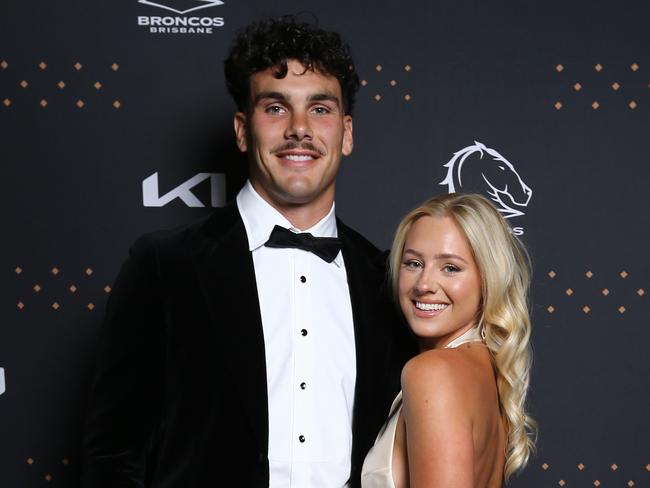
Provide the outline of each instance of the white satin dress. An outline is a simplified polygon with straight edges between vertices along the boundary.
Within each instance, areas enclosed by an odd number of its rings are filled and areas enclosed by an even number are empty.
[[[389,412],[393,411],[399,402],[399,409],[390,418],[385,428],[379,434],[374,445],[368,453],[363,463],[361,478],[361,484],[362,488],[395,488],[392,469],[393,451],[396,429],[398,421],[402,408],[401,404],[402,392],[400,391],[397,395],[393,403]],[[477,327],[473,327],[449,343],[445,348],[455,348],[463,344],[470,342],[482,342],[482,337]]]

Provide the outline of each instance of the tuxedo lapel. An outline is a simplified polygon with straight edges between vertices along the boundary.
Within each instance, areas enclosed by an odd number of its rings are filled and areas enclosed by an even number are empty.
[[[238,396],[248,417],[258,443],[260,452],[266,454],[268,450],[268,406],[264,339],[252,256],[249,250],[245,229],[235,204],[218,210],[200,229],[192,245],[193,263],[199,278],[212,321],[212,338],[228,369]]]
[[[353,418],[352,486],[357,486],[355,478],[359,474],[365,454],[372,444],[388,411],[389,405],[383,406],[386,401],[384,393],[395,389],[390,369],[391,337],[385,324],[390,320],[390,311],[386,314],[386,280],[382,254],[338,220],[337,226],[342,242],[342,249],[348,281],[354,322],[357,372]]]

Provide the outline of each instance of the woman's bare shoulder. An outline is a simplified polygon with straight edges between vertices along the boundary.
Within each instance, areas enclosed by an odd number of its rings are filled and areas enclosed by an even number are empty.
[[[466,402],[466,393],[468,389],[474,386],[479,379],[476,373],[476,362],[468,351],[457,349],[437,349],[423,352],[409,360],[403,368],[401,379],[404,398],[423,399],[434,397],[447,403],[456,399]]]

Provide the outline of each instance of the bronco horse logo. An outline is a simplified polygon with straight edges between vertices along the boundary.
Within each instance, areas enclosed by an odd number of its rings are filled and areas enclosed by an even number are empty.
[[[524,213],[520,208],[526,207],[531,199],[532,191],[524,182],[517,172],[512,164],[496,151],[487,147],[483,144],[475,141],[474,145],[466,147],[454,153],[453,157],[444,166],[448,168],[447,177],[439,184],[448,186],[448,194],[463,190],[462,171],[465,170],[468,176],[470,171],[482,177],[483,182],[487,185],[484,191],[497,205],[498,210],[507,218],[523,215]],[[486,152],[490,157],[484,157]]]

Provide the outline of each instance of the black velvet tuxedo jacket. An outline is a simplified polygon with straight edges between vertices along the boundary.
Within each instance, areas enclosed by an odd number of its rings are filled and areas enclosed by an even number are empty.
[[[210,217],[185,228],[146,235],[135,242],[120,272],[108,303],[87,415],[84,442],[83,487],[134,487],[179,488],[234,486],[241,487],[269,487],[268,422],[265,350],[253,263],[243,222],[234,203],[216,210]],[[337,221],[349,286],[354,324],[357,375],[354,406],[351,486],[358,486],[363,461],[387,415],[392,400],[399,388],[399,376],[403,363],[412,352],[406,327],[398,319],[388,297],[384,255],[352,229]]]

